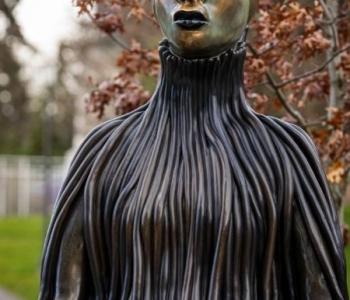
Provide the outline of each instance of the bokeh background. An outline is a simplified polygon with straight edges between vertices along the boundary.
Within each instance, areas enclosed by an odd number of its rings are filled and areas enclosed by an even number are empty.
[[[150,2],[129,1],[132,5],[124,5],[127,1],[105,0],[101,1],[85,0],[0,0],[0,300],[13,299],[36,299],[38,294],[41,250],[51,210],[72,156],[84,137],[96,124],[133,108],[147,100],[155,85],[159,64],[155,49],[161,35],[149,12]],[[348,238],[347,227],[350,223],[350,197],[349,180],[350,158],[350,85],[350,13],[348,0],[339,1],[336,11],[332,1],[279,1],[265,0],[260,2],[261,11],[253,26],[250,36],[252,42],[246,66],[248,94],[255,109],[278,116],[302,126],[312,135],[319,149],[344,228],[344,239]],[[350,249],[347,245],[345,249],[348,265],[350,264]],[[316,70],[315,74],[295,80],[299,76]]]
[[[36,299],[38,293],[40,258],[44,235],[53,202],[58,192],[72,154],[87,132],[97,123],[102,121],[86,113],[84,96],[91,88],[90,78],[101,80],[108,77],[115,69],[115,59],[119,49],[108,37],[100,33],[85,17],[78,17],[78,9],[74,7],[71,1],[53,0],[0,0],[0,7],[0,300],[6,300],[10,295],[19,299]]]

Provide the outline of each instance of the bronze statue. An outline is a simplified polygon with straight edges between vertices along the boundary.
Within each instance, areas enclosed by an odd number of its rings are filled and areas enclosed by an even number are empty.
[[[162,69],[157,89],[149,103],[128,114],[106,122],[92,131],[77,152],[55,206],[45,245],[41,278],[41,299],[244,299],[248,300],[273,299],[348,299],[342,239],[336,213],[315,148],[307,134],[297,126],[272,117],[257,114],[246,103],[243,84],[243,67],[245,56],[245,28],[254,8],[248,0],[154,0],[155,12],[167,40],[162,41],[159,48]]]

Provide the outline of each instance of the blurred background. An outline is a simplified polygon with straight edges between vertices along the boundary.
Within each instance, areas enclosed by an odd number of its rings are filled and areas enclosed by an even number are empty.
[[[48,217],[66,171],[71,154],[89,130],[100,120],[86,113],[84,97],[91,87],[89,77],[99,80],[108,77],[115,68],[115,59],[119,48],[107,36],[102,34],[85,17],[78,18],[78,11],[70,1],[52,0],[0,0],[0,7],[0,299],[5,300],[11,294],[19,299],[36,299],[38,291],[40,258]]]
[[[135,1],[130,5],[128,1],[46,0],[0,0],[0,300],[13,299],[36,299],[38,294],[40,259],[43,242],[51,210],[72,156],[88,131],[98,123],[134,108],[146,101],[154,88],[159,67],[156,48],[161,35],[150,11],[150,3]],[[350,150],[350,47],[349,1],[276,1],[264,0],[259,3],[261,11],[252,25],[246,71],[247,92],[255,109],[262,112],[275,115],[302,126],[313,138],[319,150],[344,229],[344,239],[348,240],[347,224],[350,224],[350,193],[349,188]],[[346,255],[350,260],[350,250],[346,246]]]

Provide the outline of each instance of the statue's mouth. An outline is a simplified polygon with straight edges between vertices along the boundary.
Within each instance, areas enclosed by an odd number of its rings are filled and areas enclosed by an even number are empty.
[[[208,23],[208,21],[206,17],[201,12],[197,11],[179,11],[175,13],[174,18],[174,23],[181,28],[185,30],[197,30]]]

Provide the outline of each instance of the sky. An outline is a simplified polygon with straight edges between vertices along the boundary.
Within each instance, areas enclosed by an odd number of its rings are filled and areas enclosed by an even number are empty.
[[[58,44],[62,39],[66,39],[73,35],[76,30],[76,25],[79,19],[77,11],[73,6],[71,0],[22,0],[16,10],[17,21],[19,22],[23,33],[26,39],[39,49],[39,50],[44,57],[53,58],[57,54]]]
[[[73,5],[71,0],[22,0],[17,7],[15,13],[16,19],[26,40],[36,48],[38,52],[34,53],[25,47],[16,49],[18,57],[25,67],[22,72],[22,77],[30,83],[29,90],[35,94],[40,94],[44,86],[55,81],[55,73],[57,66],[57,56],[60,42],[63,40],[68,40],[78,34],[78,23],[80,19],[77,10]]]

